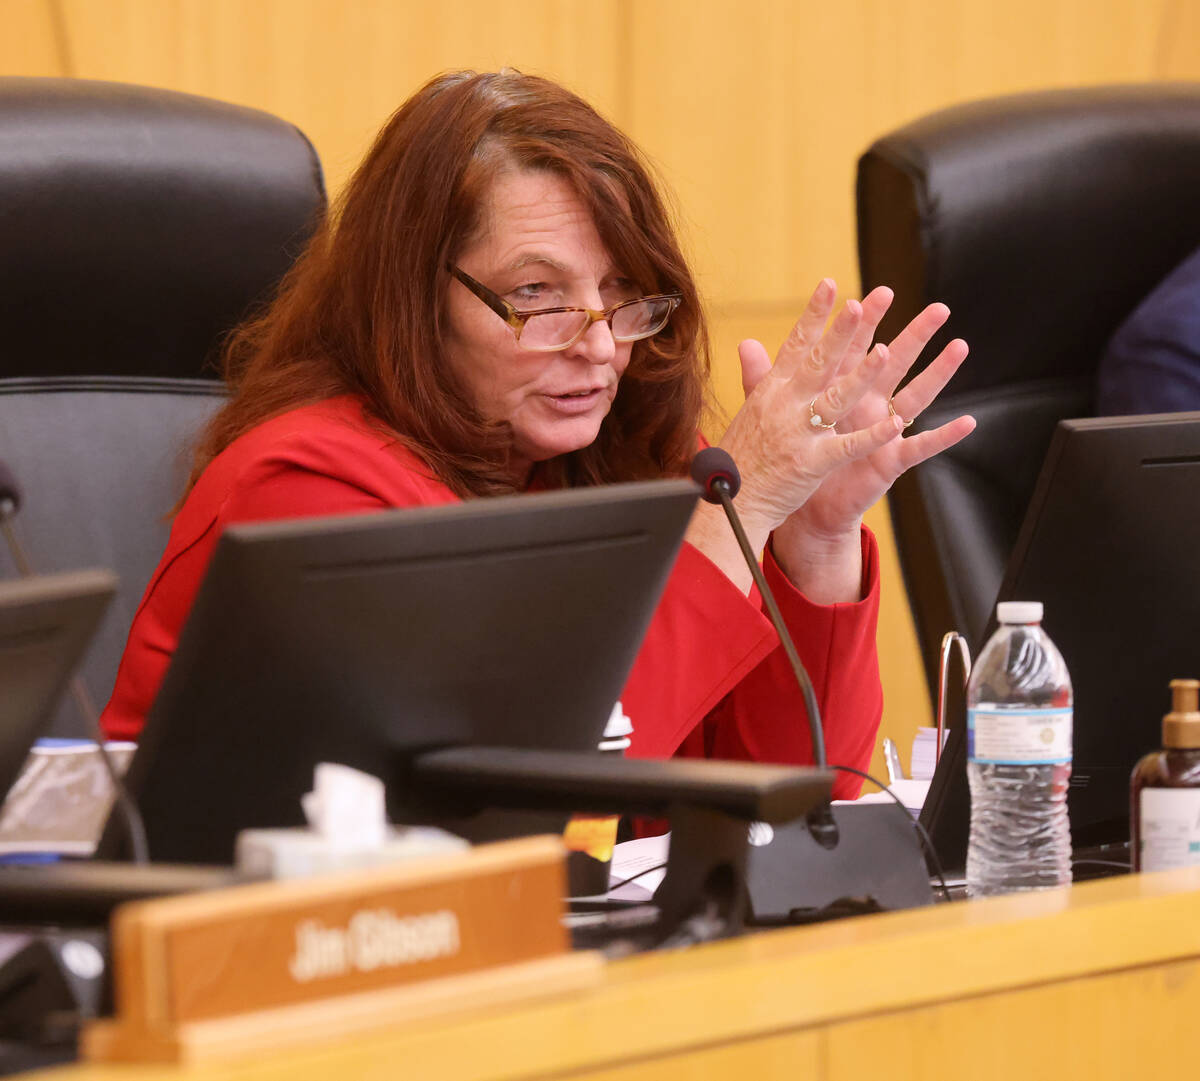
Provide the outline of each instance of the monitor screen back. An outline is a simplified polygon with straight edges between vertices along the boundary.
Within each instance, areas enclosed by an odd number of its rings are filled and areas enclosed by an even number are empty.
[[[154,860],[229,862],[239,829],[302,824],[300,797],[311,788],[316,762],[341,762],[384,778],[393,822],[429,817],[404,788],[404,763],[420,749],[465,743],[583,750],[595,748],[628,674],[674,561],[698,493],[690,481],[672,480],[508,497],[359,516],[241,525],[223,533],[145,729],[127,779],[145,815]]]
[[[1062,653],[1072,678],[1074,695],[1073,766],[1068,801],[1073,843],[1078,848],[1128,840],[1128,778],[1139,757],[1161,745],[1161,717],[1169,708],[1168,680],[1200,675],[1200,425],[1200,413],[1082,419],[1059,422],[997,600],[1040,600],[1045,604],[1044,627]],[[921,816],[946,867],[964,866],[970,814],[962,723],[955,722]],[[984,638],[971,646],[975,656],[996,626],[994,612]]]
[[[81,571],[0,581],[0,799],[8,791],[18,774],[30,747],[49,725],[53,709],[116,590],[116,577],[106,569]]]

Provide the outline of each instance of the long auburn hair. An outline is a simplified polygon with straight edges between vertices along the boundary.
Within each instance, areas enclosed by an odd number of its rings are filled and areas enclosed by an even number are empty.
[[[678,292],[684,297],[666,330],[636,345],[595,443],[541,465],[540,479],[551,487],[590,485],[684,473],[693,451],[708,384],[708,336],[696,289],[660,195],[636,146],[579,97],[548,80],[508,70],[498,73],[455,72],[432,79],[395,112],[265,311],[236,328],[225,347],[222,365],[232,396],[206,428],[196,448],[189,488],[215,456],[258,423],[289,409],[348,392],[364,398],[370,419],[416,453],[460,497],[513,491],[514,481],[507,467],[512,439],[509,425],[482,417],[443,352],[447,264],[484,224],[483,209],[491,183],[505,169],[548,170],[567,180],[590,210],[602,240],[617,264],[646,293]]]

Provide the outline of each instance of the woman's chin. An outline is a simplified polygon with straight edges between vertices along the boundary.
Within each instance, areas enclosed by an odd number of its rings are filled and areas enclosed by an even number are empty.
[[[599,434],[600,422],[591,418],[580,417],[554,426],[552,430],[525,433],[517,432],[514,444],[514,453],[531,462],[547,461],[565,454],[583,449],[594,443]]]

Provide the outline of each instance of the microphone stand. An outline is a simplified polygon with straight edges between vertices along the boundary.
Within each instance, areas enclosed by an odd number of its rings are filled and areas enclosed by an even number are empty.
[[[814,688],[780,612],[776,601],[763,573],[732,501],[735,490],[730,482],[722,475],[711,480],[709,487],[717,496],[724,510],[776,632],[802,694],[808,718],[815,765],[823,769],[828,766],[823,732]],[[838,841],[838,828],[828,803],[821,803],[808,812],[805,821],[814,839],[824,848],[834,848]]]
[[[826,751],[818,706],[810,677],[805,669],[747,536],[732,501],[735,492],[726,477],[718,476],[711,481],[710,488],[717,495],[740,547],[755,584],[761,595],[769,617],[776,631],[801,691],[809,720],[815,763],[820,768],[826,767]]]
[[[932,896],[925,864],[910,816],[890,805],[839,806],[836,815],[830,801],[822,801],[801,819],[772,828],[765,843],[756,845],[750,856],[747,878],[751,911],[756,922],[800,922],[886,908],[901,908],[930,903]],[[721,504],[788,660],[804,700],[815,761],[819,768],[847,768],[827,765],[825,741],[815,692],[732,501],[740,487],[740,475],[732,458],[718,446],[700,451],[693,460],[691,474],[708,502]]]

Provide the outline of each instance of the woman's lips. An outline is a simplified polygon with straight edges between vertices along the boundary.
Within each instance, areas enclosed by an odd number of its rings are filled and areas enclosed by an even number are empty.
[[[561,394],[544,394],[543,399],[557,412],[567,415],[575,415],[589,412],[601,399],[604,392],[604,388],[594,388],[581,392],[568,392]]]

